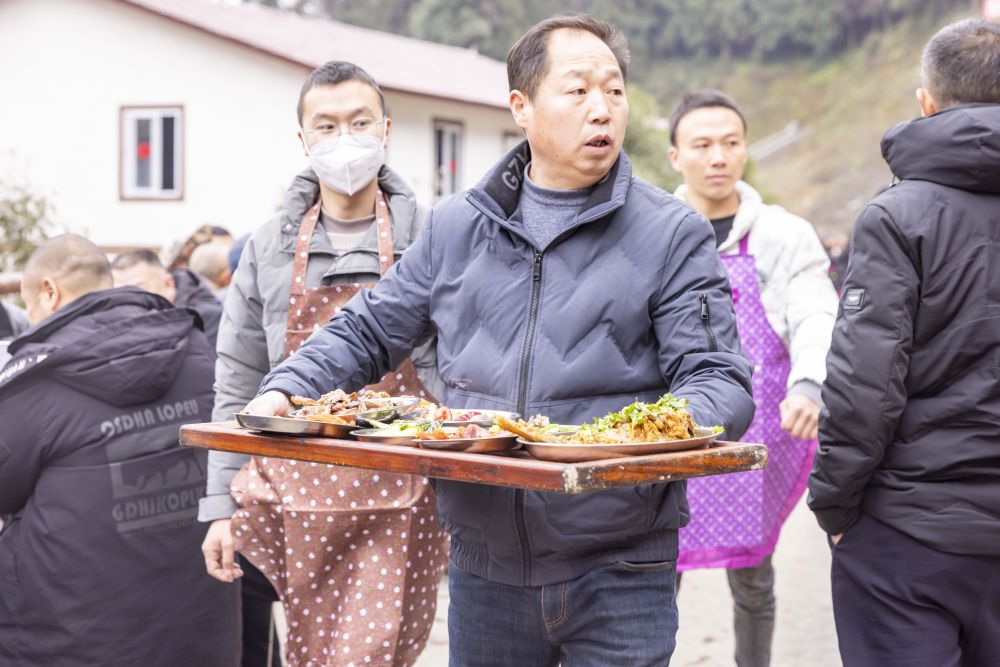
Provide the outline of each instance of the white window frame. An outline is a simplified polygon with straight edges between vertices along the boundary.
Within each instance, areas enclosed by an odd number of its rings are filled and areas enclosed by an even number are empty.
[[[120,175],[119,190],[121,200],[182,200],[184,179],[184,110],[182,105],[164,105],[160,106],[122,106],[120,110]],[[150,186],[142,187],[137,184],[137,166],[135,158],[138,147],[136,125],[138,120],[150,120]],[[174,119],[173,188],[163,188],[163,162],[161,157],[163,152],[162,119],[171,115]]]
[[[434,162],[432,174],[432,181],[435,201],[445,198],[451,195],[462,191],[463,187],[462,178],[464,163],[465,139],[464,124],[459,121],[437,119],[433,120],[433,134],[432,134]],[[437,135],[439,131],[444,131],[447,135],[459,137],[457,151],[453,157],[456,166],[455,173],[455,182],[453,187],[445,183],[439,171],[437,148]]]

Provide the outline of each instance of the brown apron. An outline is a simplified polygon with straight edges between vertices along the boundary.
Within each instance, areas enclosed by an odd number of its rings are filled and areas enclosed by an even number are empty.
[[[266,457],[254,457],[234,478],[231,493],[241,508],[233,517],[232,529],[237,549],[267,576],[279,594],[288,620],[286,655],[291,667],[316,667],[328,665],[413,665],[425,645],[435,616],[438,585],[448,558],[447,539],[437,522],[433,490],[426,478]],[[305,284],[309,242],[319,219],[320,202],[305,214],[296,244],[285,352],[291,356],[316,328],[328,321],[350,298],[373,283],[306,288]],[[394,261],[391,215],[381,190],[377,192],[376,215],[380,275],[384,275]],[[408,360],[371,388],[395,394],[428,395]]]

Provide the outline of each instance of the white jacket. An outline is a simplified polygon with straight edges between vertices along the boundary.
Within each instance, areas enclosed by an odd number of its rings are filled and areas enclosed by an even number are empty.
[[[779,206],[764,204],[759,193],[745,182],[739,181],[736,186],[740,201],[731,232],[718,248],[721,254],[734,254],[739,252],[739,240],[748,233],[748,252],[754,257],[763,303],[769,323],[789,349],[791,364],[788,388],[805,381],[822,385],[826,376],[826,358],[829,348],[839,300],[829,275],[829,260],[815,231],[809,223]],[[686,186],[682,184],[674,194],[679,198],[685,200]],[[801,391],[815,401],[817,391]]]

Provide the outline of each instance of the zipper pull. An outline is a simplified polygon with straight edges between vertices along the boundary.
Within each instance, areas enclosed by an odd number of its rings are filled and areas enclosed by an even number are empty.
[[[533,269],[533,280],[536,282],[540,281],[541,275],[542,253],[535,252],[534,258],[535,258]]]
[[[700,294],[701,309],[700,314],[701,319],[705,321],[709,321],[709,312],[708,299],[706,294]]]

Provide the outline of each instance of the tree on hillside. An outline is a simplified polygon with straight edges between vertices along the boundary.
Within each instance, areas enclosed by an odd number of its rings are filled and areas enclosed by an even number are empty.
[[[966,5],[970,0],[846,0],[823,2],[810,0],[574,0],[371,0],[362,4],[348,0],[293,0],[292,4],[277,0],[251,0],[263,4],[316,13],[340,21],[464,47],[472,47],[501,61],[514,41],[537,21],[556,14],[586,12],[612,21],[628,34],[633,52],[639,61],[684,57],[749,58],[764,61],[806,56],[827,57],[855,45],[872,31],[883,30],[902,19],[927,10],[939,15],[943,10]]]

